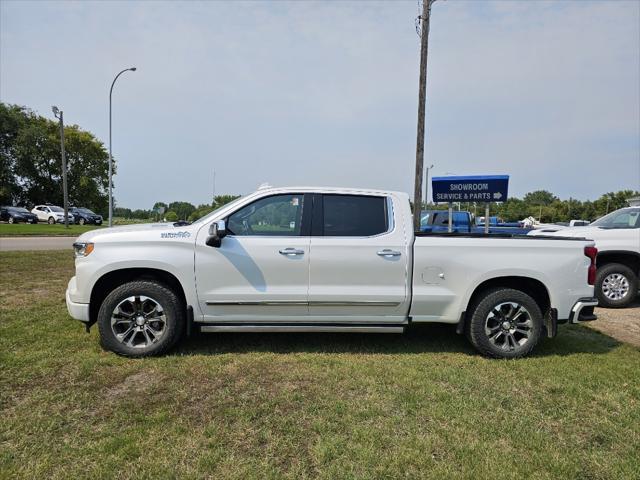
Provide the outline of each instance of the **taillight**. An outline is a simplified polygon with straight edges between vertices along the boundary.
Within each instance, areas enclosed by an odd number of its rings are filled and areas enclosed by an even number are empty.
[[[584,248],[584,253],[590,260],[590,265],[588,269],[588,285],[595,285],[596,271],[596,260],[598,249],[595,247],[588,246]]]

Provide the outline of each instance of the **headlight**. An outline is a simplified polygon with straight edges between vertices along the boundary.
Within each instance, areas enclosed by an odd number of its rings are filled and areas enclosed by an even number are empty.
[[[94,244],[87,242],[77,242],[73,244],[74,252],[76,258],[81,257],[85,257],[89,255],[94,249]]]

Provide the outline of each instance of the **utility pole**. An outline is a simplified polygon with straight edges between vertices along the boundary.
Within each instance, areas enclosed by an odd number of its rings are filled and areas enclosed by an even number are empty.
[[[65,223],[65,228],[69,228],[68,213],[68,200],[67,177],[67,169],[65,151],[64,126],[63,115],[63,111],[59,110],[57,106],[52,106],[52,110],[55,117],[59,119],[60,128],[61,144],[62,169],[63,189],[63,203]]]
[[[420,29],[421,42],[420,59],[419,96],[417,134],[415,174],[414,199],[414,230],[418,231],[420,227],[420,216],[422,205],[422,188],[424,153],[425,131],[425,114],[426,92],[427,68],[428,40],[430,21],[430,14],[431,6],[435,0],[423,0],[423,6],[422,13],[419,18],[421,28]]]

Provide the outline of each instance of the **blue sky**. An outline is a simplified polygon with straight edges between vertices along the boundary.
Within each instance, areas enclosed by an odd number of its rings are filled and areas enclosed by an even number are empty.
[[[92,132],[106,144],[108,140],[108,90],[113,76],[124,67],[136,66],[139,71],[121,76],[114,92],[114,155],[119,162],[114,191],[118,205],[148,209],[157,201],[186,200],[196,204],[210,201],[215,168],[217,193],[248,193],[264,182],[279,185],[328,185],[373,187],[413,192],[419,44],[413,23],[419,9],[416,1],[370,2],[36,2],[4,0],[0,5],[0,100],[25,105],[50,118],[53,103],[65,111],[65,120]],[[429,56],[426,163],[435,165],[433,174],[510,174],[510,193],[517,196],[536,189],[549,189],[562,198],[588,199],[623,188],[640,189],[640,2],[633,0],[547,2],[438,0],[433,6]]]

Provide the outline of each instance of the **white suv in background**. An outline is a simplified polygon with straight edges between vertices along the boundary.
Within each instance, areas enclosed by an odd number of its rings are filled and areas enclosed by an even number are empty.
[[[640,275],[640,207],[626,207],[605,215],[587,226],[568,228],[550,226],[532,231],[528,235],[555,235],[567,237],[581,237],[594,240],[598,249],[597,260],[597,272],[595,286],[595,290],[600,306],[612,308],[628,307],[637,297]]]
[[[33,208],[31,212],[37,216],[39,221],[46,222],[50,224],[60,223],[64,223],[64,209],[58,206],[48,205],[38,205]],[[69,213],[69,223],[73,224],[75,219],[73,214]]]

